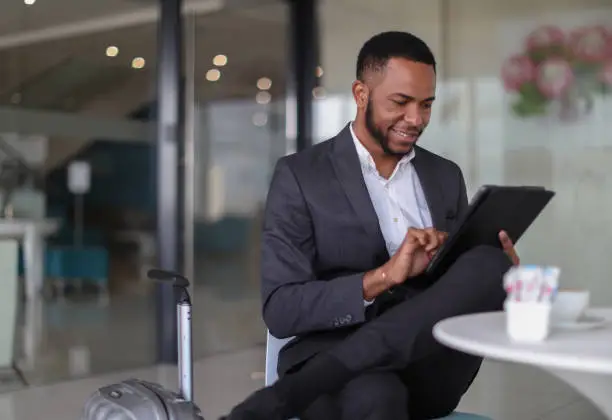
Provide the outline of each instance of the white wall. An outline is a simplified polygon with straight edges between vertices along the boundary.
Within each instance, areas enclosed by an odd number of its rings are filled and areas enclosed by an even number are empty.
[[[512,116],[507,105],[511,97],[504,92],[499,75],[503,59],[517,50],[526,34],[538,24],[554,24],[566,28],[587,24],[612,22],[612,3],[595,0],[512,0],[466,0],[450,2],[449,21],[443,20],[444,15],[437,0],[418,1],[386,0],[377,4],[363,0],[325,0],[321,8],[323,84],[330,95],[318,103],[317,124],[320,140],[334,134],[352,117],[354,107],[350,93],[357,53],[364,41],[377,32],[396,29],[412,31],[425,39],[434,51],[439,63],[438,98],[431,124],[421,142],[423,146],[454,160],[462,166],[471,193],[483,183],[544,185],[557,191],[557,196],[517,246],[525,262],[559,264],[563,270],[562,284],[566,286],[591,288],[594,304],[612,304],[612,284],[608,279],[612,270],[612,260],[606,256],[612,247],[612,183],[609,167],[612,163],[612,121],[612,100],[597,96],[593,113],[576,122],[563,124],[554,116],[526,120]]]

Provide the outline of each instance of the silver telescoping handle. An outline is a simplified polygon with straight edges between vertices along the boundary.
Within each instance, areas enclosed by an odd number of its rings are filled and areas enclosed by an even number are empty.
[[[193,401],[193,368],[192,345],[191,312],[192,307],[190,301],[179,302],[177,307],[178,333],[178,359],[179,381],[179,390],[183,398],[187,401]]]
[[[179,377],[179,390],[182,397],[187,401],[193,401],[193,367],[191,313],[192,309],[191,300],[188,289],[189,285],[189,281],[180,274],[168,271],[157,269],[153,269],[148,272],[148,278],[158,281],[170,283],[178,293],[177,310],[178,365]]]

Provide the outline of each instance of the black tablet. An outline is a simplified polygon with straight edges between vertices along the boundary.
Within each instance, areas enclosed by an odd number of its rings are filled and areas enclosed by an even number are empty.
[[[501,248],[499,237],[499,231],[504,230],[515,244],[538,216],[555,194],[554,192],[541,187],[515,186],[500,186],[484,185],[476,194],[463,218],[449,234],[448,239],[434,256],[425,271],[428,277],[436,278],[443,274],[457,259],[461,254],[478,245],[488,245]]]

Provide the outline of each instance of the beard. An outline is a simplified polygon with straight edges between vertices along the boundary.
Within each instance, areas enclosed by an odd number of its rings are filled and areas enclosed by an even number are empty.
[[[385,155],[391,156],[402,157],[410,152],[401,152],[395,151],[390,148],[388,135],[385,134],[376,124],[373,113],[373,108],[372,101],[371,98],[368,102],[365,112],[365,120],[366,128],[369,133],[381,147]],[[422,129],[419,129],[419,133],[422,133]]]

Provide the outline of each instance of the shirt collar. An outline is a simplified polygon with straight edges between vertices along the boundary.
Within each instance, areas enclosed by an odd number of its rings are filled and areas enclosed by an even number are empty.
[[[353,126],[353,121],[349,125],[351,135],[358,154],[361,165],[367,167],[376,168],[375,164],[371,155],[369,152],[357,137],[354,131]],[[415,156],[415,152],[414,147],[407,155],[403,156],[401,160],[398,163],[398,167],[406,166],[404,165],[411,161]]]

